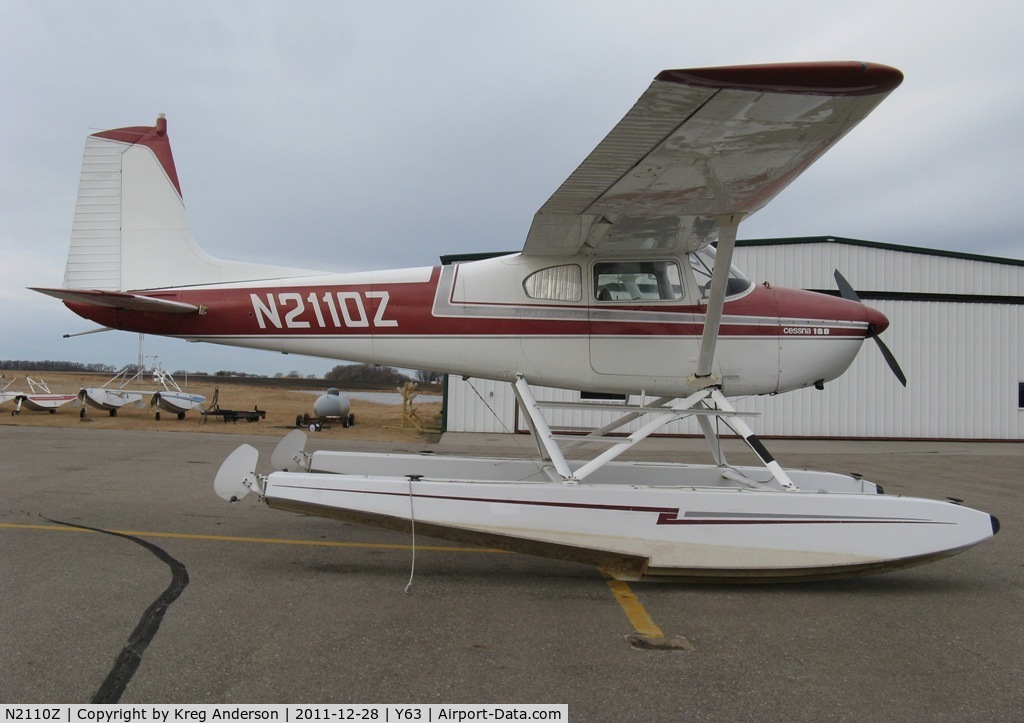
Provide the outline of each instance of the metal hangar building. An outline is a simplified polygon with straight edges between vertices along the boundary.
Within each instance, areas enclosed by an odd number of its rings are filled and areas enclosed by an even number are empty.
[[[848,372],[819,391],[811,388],[769,397],[754,397],[734,402],[739,410],[760,413],[748,422],[761,437],[951,440],[1024,440],[1024,261],[835,237],[739,240],[733,263],[754,282],[837,293],[832,271],[839,269],[866,303],[885,313],[892,325],[881,335],[899,362],[909,381],[906,389],[899,384],[872,343],[867,342]],[[449,376],[446,382],[444,421],[446,432],[499,432],[527,431],[508,384]],[[607,412],[568,411],[551,416],[552,425],[579,428],[600,426],[611,419]],[[578,391],[535,388],[537,400],[580,401]],[[668,427],[666,434],[700,435],[699,427],[690,419]]]

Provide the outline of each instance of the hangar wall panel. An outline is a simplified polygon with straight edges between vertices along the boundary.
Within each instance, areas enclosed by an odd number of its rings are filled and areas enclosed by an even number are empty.
[[[450,374],[446,386],[446,430],[455,432],[508,433],[514,431],[515,417],[515,399],[508,384],[479,379],[465,379]]]
[[[735,403],[737,408],[763,413],[754,428],[764,436],[816,436],[940,439],[1024,439],[1024,411],[1017,408],[1017,384],[1024,379],[1024,337],[1024,307],[953,303],[873,302],[892,321],[893,327],[906,329],[905,333],[883,335],[909,380],[906,389],[897,382],[873,345],[866,345],[845,375],[827,385],[823,391],[807,389],[772,397],[752,398]]]
[[[898,384],[872,343],[866,344],[848,372],[821,391],[805,390],[763,400],[748,400],[749,408],[764,412],[760,433],[767,435],[951,439],[1024,439],[1024,412],[1018,408],[1017,387],[1024,379],[1024,262],[960,256],[919,249],[824,240],[817,243],[753,242],[737,247],[734,261],[752,279],[790,287],[820,289],[836,289],[832,271],[838,268],[857,290],[908,294],[957,296],[957,300],[871,300],[867,302],[887,315],[892,326],[882,335],[909,379],[906,390]],[[992,297],[1017,297],[1016,303],[995,303]]]
[[[1001,263],[999,259],[986,260],[928,253],[924,248],[917,252],[882,246],[853,245],[837,241],[816,243],[767,243],[749,242],[736,248],[733,262],[756,282],[768,281],[781,286],[816,289],[836,289],[833,273],[838,268],[857,290],[996,296],[1024,296],[1024,265]]]

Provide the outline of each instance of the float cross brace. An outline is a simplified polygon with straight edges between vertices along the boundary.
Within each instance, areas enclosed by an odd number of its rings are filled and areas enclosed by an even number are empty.
[[[787,489],[796,489],[794,484],[741,417],[742,413],[738,412],[718,388],[703,389],[681,399],[659,398],[648,404],[615,406],[622,414],[619,419],[586,435],[561,435],[553,431],[544,414],[544,409],[576,406],[564,403],[537,401],[526,379],[519,375],[511,387],[521,409],[525,414],[525,420],[536,442],[541,459],[548,463],[544,469],[550,480],[572,484],[577,483],[667,425],[688,416],[724,418],[727,425],[738,434],[759,458],[780,485]],[[606,449],[574,470],[565,456],[564,448],[588,443],[599,443],[609,445]],[[607,433],[645,415],[649,420],[628,436],[611,436]],[[715,453],[716,462],[724,467],[724,458]],[[706,431],[711,425],[701,424]]]

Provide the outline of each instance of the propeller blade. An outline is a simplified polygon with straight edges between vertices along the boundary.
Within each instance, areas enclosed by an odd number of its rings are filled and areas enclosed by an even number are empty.
[[[907,380],[895,357],[887,345],[883,342],[873,326],[869,326],[868,336],[874,340],[890,369],[903,386],[907,387]],[[863,303],[853,287],[840,272],[837,268],[833,274],[842,298],[859,303]]]
[[[860,302],[862,301],[853,288],[838,270],[834,270],[834,276],[842,298],[853,301]]]
[[[889,367],[896,377],[905,388],[907,385],[907,380],[896,359],[888,347],[873,330],[870,330],[870,337],[874,339]]]

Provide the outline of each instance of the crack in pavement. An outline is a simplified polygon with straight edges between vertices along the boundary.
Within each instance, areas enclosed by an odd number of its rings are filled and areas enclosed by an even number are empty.
[[[128,684],[141,663],[143,653],[157,633],[167,609],[180,595],[189,582],[189,577],[185,566],[161,548],[145,540],[131,535],[48,518],[40,514],[43,519],[56,524],[92,531],[125,539],[139,545],[169,566],[172,577],[170,584],[146,609],[116,659],[105,680],[90,700],[92,704],[118,703]]]

